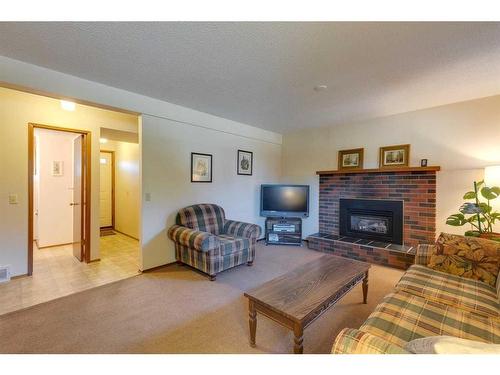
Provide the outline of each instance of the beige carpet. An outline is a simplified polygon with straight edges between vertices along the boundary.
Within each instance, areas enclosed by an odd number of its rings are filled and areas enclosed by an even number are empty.
[[[216,282],[211,282],[201,275],[188,268],[175,265],[65,297],[5,315],[0,316],[0,352],[5,353],[291,353],[293,349],[293,336],[290,332],[264,317],[258,316],[257,331],[257,348],[251,348],[248,344],[248,325],[247,302],[242,293],[290,270],[300,264],[315,259],[323,254],[305,248],[269,246],[259,244],[254,267],[240,266],[219,274]],[[336,305],[305,330],[304,339],[304,353],[328,353],[337,333],[344,327],[359,327],[383,296],[390,291],[402,274],[399,270],[377,266],[373,266],[370,272],[368,304],[363,306],[361,286],[357,286]]]

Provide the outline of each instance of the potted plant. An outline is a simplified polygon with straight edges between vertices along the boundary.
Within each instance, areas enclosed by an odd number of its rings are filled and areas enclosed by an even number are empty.
[[[472,229],[465,232],[465,236],[473,236],[486,238],[500,241],[500,233],[493,232],[493,226],[497,220],[500,221],[500,213],[493,210],[490,202],[500,196],[500,187],[486,187],[483,180],[479,182],[474,182],[474,190],[466,193],[463,197],[464,200],[472,200],[472,202],[465,202],[460,208],[458,213],[452,215],[447,218],[446,224],[454,226],[461,226],[469,224]]]

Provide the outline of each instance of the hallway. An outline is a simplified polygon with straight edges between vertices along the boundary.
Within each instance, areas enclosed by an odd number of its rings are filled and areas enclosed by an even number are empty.
[[[4,284],[0,284],[0,315],[78,292],[126,278],[139,274],[139,245],[138,241],[122,234],[117,234],[100,237],[100,252],[101,260],[87,264],[80,262],[72,256],[72,245],[66,245],[43,249],[34,248],[34,271],[32,277],[21,277]]]

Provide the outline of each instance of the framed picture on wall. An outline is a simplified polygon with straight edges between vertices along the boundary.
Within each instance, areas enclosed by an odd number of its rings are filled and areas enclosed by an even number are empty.
[[[388,146],[380,148],[379,163],[379,167],[382,168],[407,167],[409,165],[410,147],[409,143],[404,145]]]
[[[241,150],[237,150],[237,174],[240,175],[252,175],[253,171],[253,152]]]
[[[210,154],[195,153],[191,153],[191,182],[199,182],[212,183],[212,155]]]
[[[342,150],[338,151],[338,169],[343,170],[362,169],[363,167],[364,148],[356,148],[358,149]]]
[[[52,164],[52,176],[58,176],[56,177],[63,176],[63,165],[64,165],[63,161],[53,161]]]

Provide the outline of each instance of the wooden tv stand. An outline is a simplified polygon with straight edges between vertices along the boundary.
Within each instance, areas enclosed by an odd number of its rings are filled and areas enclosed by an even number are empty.
[[[276,217],[267,217],[265,223],[265,237],[266,245],[290,245],[301,246],[302,242],[302,218],[286,217],[282,218]]]

